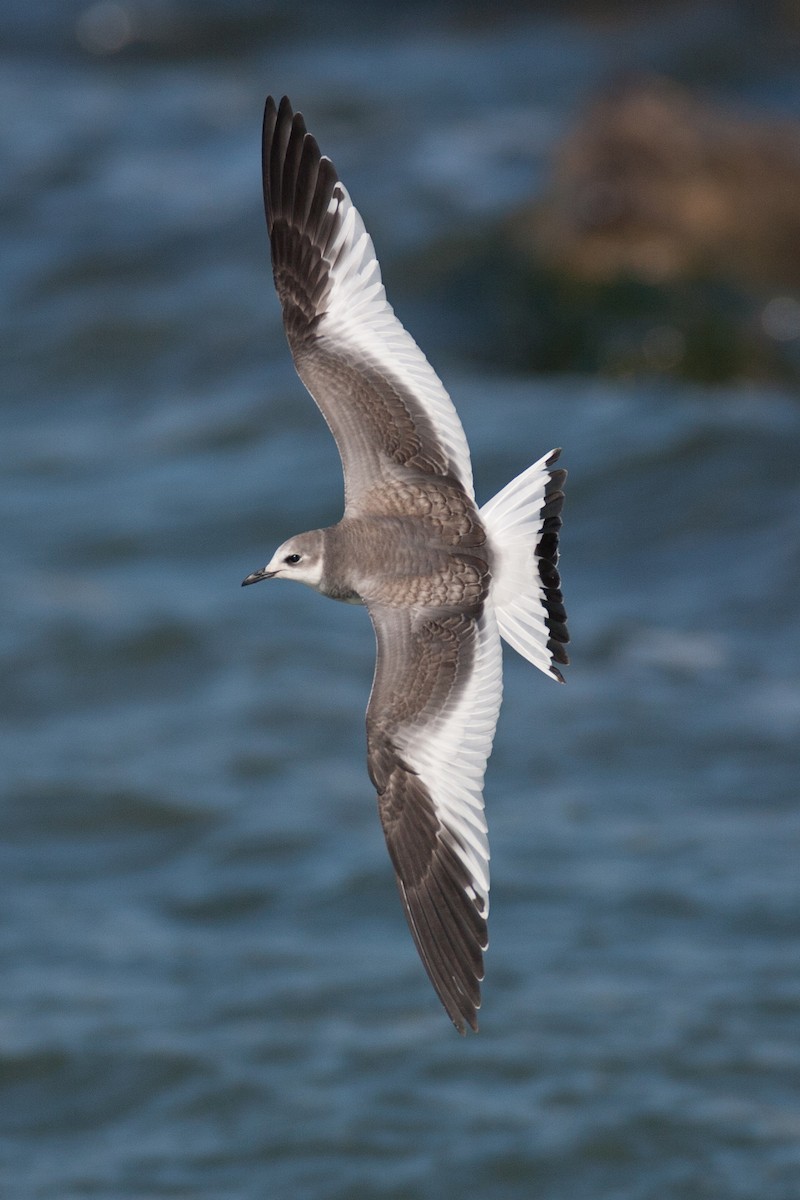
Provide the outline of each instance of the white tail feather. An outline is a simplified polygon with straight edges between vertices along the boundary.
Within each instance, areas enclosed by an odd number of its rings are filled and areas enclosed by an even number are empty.
[[[566,471],[551,469],[561,452],[554,449],[514,479],[479,510],[493,548],[494,560],[491,596],[501,636],[532,664],[562,683],[563,678],[556,664],[569,662],[563,646],[568,639],[558,571],[558,531],[561,524],[562,488]]]

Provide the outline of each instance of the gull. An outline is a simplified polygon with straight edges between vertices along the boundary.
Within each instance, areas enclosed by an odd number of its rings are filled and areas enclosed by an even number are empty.
[[[344,477],[344,515],[336,525],[294,536],[281,545],[266,566],[245,577],[243,586],[269,579],[294,579],[330,598],[366,607],[377,639],[376,667],[366,714],[368,769],[408,925],[429,979],[457,1031],[477,1030],[489,903],[489,850],[482,792],[502,696],[502,638],[536,667],[561,683],[568,634],[557,566],[565,471],[554,467],[560,449],[546,454],[480,508],[476,506],[468,444],[454,405],[434,371],[387,301],[373,242],[336,171],[285,96],[277,106],[271,96],[266,103],[263,127],[263,187],[275,285],[296,370],[330,428],[341,457]]]

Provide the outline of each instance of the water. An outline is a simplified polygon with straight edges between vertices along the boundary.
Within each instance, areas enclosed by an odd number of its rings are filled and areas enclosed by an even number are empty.
[[[0,449],[2,803],[0,818],[0,1185],[15,1200],[302,1197],[425,1200],[467,1193],[503,1199],[794,1200],[800,1175],[800,818],[798,814],[800,415],[795,396],[743,384],[708,392],[672,382],[513,377],[450,357],[447,314],[431,313],[403,262],[452,230],[500,212],[536,180],[543,155],[584,93],[626,54],[652,65],[686,45],[667,17],[615,30],[510,17],[489,27],[440,15],[374,20],[362,36],[352,8],[340,29],[244,4],[195,8],[7,6],[2,208],[6,362]],[[562,565],[574,643],[568,686],[560,689],[508,652],[505,701],[486,786],[493,850],[492,923],[480,1036],[459,1040],[430,990],[402,918],[364,765],[363,718],[375,654],[367,614],[285,586],[241,590],[238,583],[289,534],[339,517],[342,474],[327,431],[292,373],[269,278],[258,179],[258,113],[266,90],[289,90],[336,159],[376,237],[391,295],[452,388],[471,444],[481,500],[555,443],[570,470]],[[114,55],[80,47],[123,14],[183,20],[183,44],[142,40]],[[527,166],[506,155],[481,199],[466,186],[492,157],[491,124],[514,129],[527,111],[532,140]]]

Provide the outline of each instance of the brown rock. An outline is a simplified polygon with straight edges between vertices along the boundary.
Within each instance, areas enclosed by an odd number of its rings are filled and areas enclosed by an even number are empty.
[[[514,220],[511,236],[533,257],[547,266],[588,281],[607,282],[628,275],[656,285],[695,277],[718,277],[751,287],[800,287],[800,124],[748,118],[723,110],[666,79],[654,78],[623,83],[596,101],[557,155],[551,189],[543,201]]]

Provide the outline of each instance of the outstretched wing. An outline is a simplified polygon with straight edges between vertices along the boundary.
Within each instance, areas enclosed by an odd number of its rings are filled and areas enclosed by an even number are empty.
[[[347,513],[376,510],[383,484],[404,471],[454,478],[474,497],[469,451],[460,420],[443,385],[387,301],[373,244],[331,161],[322,155],[299,113],[294,114],[285,96],[277,108],[272,98],[267,99],[263,131],[263,184],[275,283],[296,368],[331,429],[343,462]]]
[[[378,639],[376,671],[367,714],[368,766],[378,793],[379,812],[408,922],[421,958],[436,991],[456,1028],[463,1034],[467,1023],[476,1031],[487,929],[489,878],[489,852],[482,791],[486,763],[491,750],[502,693],[502,655],[495,617],[489,604],[470,612],[402,609],[368,606]]]

